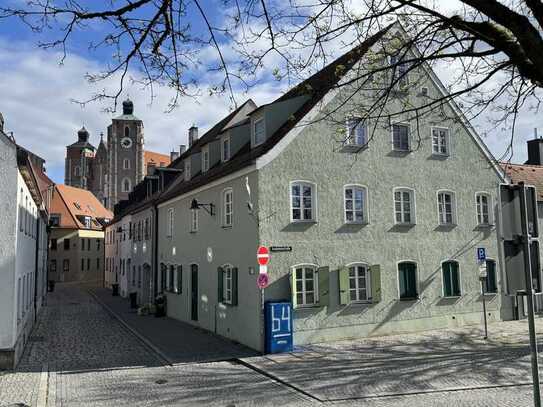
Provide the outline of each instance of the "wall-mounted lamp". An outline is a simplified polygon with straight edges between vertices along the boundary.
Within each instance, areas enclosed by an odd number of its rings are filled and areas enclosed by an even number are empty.
[[[214,215],[214,206],[212,203],[206,204],[200,203],[195,199],[193,199],[191,203],[191,205],[190,209],[193,210],[199,210],[201,207],[212,216]]]

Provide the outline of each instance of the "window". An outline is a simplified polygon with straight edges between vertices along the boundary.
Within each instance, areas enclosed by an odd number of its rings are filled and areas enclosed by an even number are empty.
[[[184,163],[184,179],[185,181],[189,181],[191,177],[191,168],[190,157],[186,159]]]
[[[80,175],[80,168],[79,166],[75,166],[74,169],[74,176],[79,177]]]
[[[306,182],[295,182],[291,184],[291,222],[310,221],[315,221],[314,198],[314,185]]]
[[[132,286],[134,287],[136,284],[136,266],[132,266]],[[129,269],[130,271],[130,267],[129,265]]]
[[[85,223],[85,227],[86,229],[90,229],[91,227],[91,217],[87,216],[86,215],[84,219]]]
[[[22,316],[22,290],[21,279],[19,276],[17,285],[18,287],[18,319],[20,320]]]
[[[179,265],[176,267],[175,280],[175,291],[177,294],[181,294],[182,292],[182,267],[183,266]]]
[[[410,189],[405,188],[401,188],[394,191],[394,198],[395,220],[395,224],[407,224],[407,225],[415,223],[414,202],[414,191]]]
[[[145,240],[149,240],[149,228],[150,222],[148,218],[146,218],[145,221],[144,232],[144,236]]]
[[[83,271],[86,269],[84,268],[85,264],[84,260],[82,257],[81,262],[81,271]]]
[[[209,150],[208,146],[206,146],[201,149],[202,154],[202,172],[207,172],[209,169],[210,160],[209,155]]]
[[[442,263],[443,292],[443,297],[458,297],[461,295],[460,282],[459,270],[459,266],[458,262],[454,261],[447,261]]]
[[[124,159],[123,160],[123,169],[128,170],[126,169],[130,169],[130,160],[126,158]]]
[[[235,306],[238,305],[238,269],[228,264],[218,268],[218,302]]]
[[[192,232],[193,233],[198,231],[198,210],[192,210],[190,211],[191,213],[190,232]]]
[[[484,283],[484,289],[485,289],[484,293],[497,293],[497,286],[496,265],[496,261],[488,259],[486,261],[487,275],[486,279]]]
[[[63,270],[64,272],[68,272],[70,267],[70,263],[69,259],[64,259],[63,262]]]
[[[363,120],[359,118],[349,118],[346,122],[347,132],[347,136],[345,140],[345,145],[350,146],[356,146],[358,147],[365,146],[367,142],[367,128]]]
[[[70,240],[69,238],[65,238],[63,242],[63,246],[64,250],[70,250]]]
[[[84,251],[85,249],[85,239],[83,238],[81,238],[81,251]]]
[[[96,270],[99,271],[100,269],[100,258],[96,258]]]
[[[23,222],[23,209],[22,202],[21,203],[21,204],[19,207],[19,228],[22,233],[24,229]],[[22,201],[23,189],[21,188],[20,190],[21,200]]]
[[[390,56],[390,62],[392,69],[392,81],[397,83],[401,87],[405,87],[409,83],[408,76],[408,71],[409,67],[407,62],[401,62],[401,58],[397,55]]]
[[[130,130],[128,126],[126,126],[124,130],[124,136],[126,137],[130,137]]]
[[[56,273],[57,269],[57,264],[56,259],[52,259],[50,263],[50,272]]]
[[[87,271],[90,271],[91,267],[91,259],[89,258],[87,258]]]
[[[484,226],[491,224],[490,215],[490,194],[484,193],[476,193],[476,205],[477,219],[478,225]]]
[[[349,293],[351,302],[364,301],[370,300],[371,294],[371,290],[370,283],[371,285],[370,273],[367,265],[353,265],[349,267]]]
[[[406,152],[410,150],[410,130],[409,125],[403,124],[392,124],[393,150]]]
[[[28,206],[28,197],[25,197],[25,210],[24,214],[25,222],[24,231],[26,236],[28,233],[28,223],[29,219]]]
[[[449,155],[449,130],[446,128],[432,128],[432,153],[438,155],[445,155],[443,156]]]
[[[231,137],[227,136],[222,139],[221,144],[221,159],[224,163],[224,161],[228,161],[230,158],[230,138]]]
[[[260,144],[264,142],[265,140],[265,127],[264,118],[261,118],[254,121],[254,144],[255,146]]]
[[[345,221],[347,223],[363,223],[367,222],[366,209],[366,188],[359,186],[346,186],[344,189],[344,199]]]
[[[57,249],[57,239],[51,239],[51,249],[52,251],[56,251]]]
[[[455,198],[454,193],[450,192],[438,192],[438,203],[439,225],[452,225],[456,222],[455,215]]]
[[[410,262],[402,262],[398,264],[399,292],[400,299],[412,300],[418,298],[417,287],[417,268],[416,263]]]
[[[169,208],[168,211],[168,222],[167,237],[171,237],[173,236],[174,218],[174,210],[173,208]]]
[[[142,278],[141,273],[141,266],[142,265],[138,266],[138,288],[141,288],[141,282],[142,284],[141,276]]]
[[[96,250],[99,251],[100,251],[101,245],[101,239],[96,239]]]
[[[232,226],[233,208],[233,192],[231,188],[229,188],[223,191],[223,226],[228,227]]]
[[[296,304],[299,306],[309,306],[317,304],[318,300],[318,281],[315,267],[311,266],[299,266],[294,268],[296,289]]]
[[[122,192],[130,192],[131,188],[131,183],[129,179],[128,178],[124,178],[122,184]]]

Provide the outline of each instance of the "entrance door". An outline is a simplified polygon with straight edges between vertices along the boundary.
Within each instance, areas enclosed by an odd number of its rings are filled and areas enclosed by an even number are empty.
[[[198,266],[193,264],[191,267],[191,318],[194,322],[198,320]]]

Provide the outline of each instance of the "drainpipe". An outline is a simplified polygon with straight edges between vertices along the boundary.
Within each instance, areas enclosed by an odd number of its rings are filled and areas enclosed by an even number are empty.
[[[34,309],[34,321],[36,324],[37,318],[37,289],[38,275],[39,257],[40,243],[39,245],[40,239],[40,235],[41,233],[39,221],[39,216],[36,220],[36,239],[35,262],[34,285],[34,301],[33,305]]]
[[[157,290],[158,280],[158,221],[158,208],[155,200],[153,204],[153,209],[154,231],[153,254],[154,259],[153,264],[154,269],[153,272],[153,300],[157,296],[158,292]]]

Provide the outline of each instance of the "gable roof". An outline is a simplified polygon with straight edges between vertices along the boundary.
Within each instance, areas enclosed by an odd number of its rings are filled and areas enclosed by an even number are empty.
[[[91,229],[102,230],[101,220],[105,219],[109,220],[113,218],[113,213],[106,209],[90,191],[61,184],[55,186],[50,213],[57,213],[61,215],[59,227],[64,228],[70,228],[85,229],[84,218],[87,216],[92,218]]]
[[[267,138],[264,143],[251,149],[250,143],[246,143],[234,157],[224,163],[219,163],[204,174],[200,173],[187,182],[176,182],[158,198],[158,202],[163,202],[217,179],[237,171],[255,162],[257,158],[265,154],[284,138],[323,97],[331,90],[336,87],[339,82],[376,42],[383,37],[393,24],[392,24],[372,36],[362,43],[338,58],[266,106],[268,106],[301,96],[306,96],[307,100],[303,102],[299,108],[291,114],[275,132]]]
[[[528,185],[532,185],[536,187],[537,197],[537,201],[543,201],[543,166],[535,165],[503,163],[503,162],[499,164],[513,183],[523,182]]]

